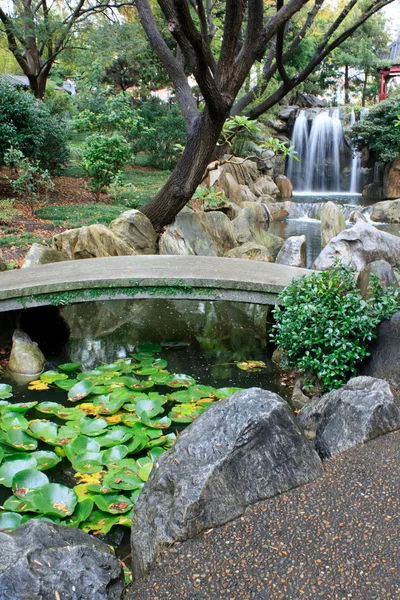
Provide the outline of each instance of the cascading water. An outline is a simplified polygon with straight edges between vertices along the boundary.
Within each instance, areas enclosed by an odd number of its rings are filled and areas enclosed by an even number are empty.
[[[291,155],[288,160],[287,177],[293,182],[297,182],[301,181],[302,168],[307,156],[308,132],[308,121],[304,111],[302,110],[296,118],[292,134],[291,143],[295,150],[296,154],[296,159]]]
[[[352,159],[351,168],[350,189],[350,193],[360,193],[361,169],[361,154],[358,152],[354,152]],[[368,112],[368,109],[362,108],[360,114],[360,121],[364,118]],[[354,110],[352,110],[350,117],[350,125],[354,124],[356,120]]]

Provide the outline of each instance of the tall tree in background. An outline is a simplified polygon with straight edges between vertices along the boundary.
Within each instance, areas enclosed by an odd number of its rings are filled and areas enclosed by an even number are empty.
[[[11,9],[7,11],[0,6],[0,29],[6,36],[9,51],[11,51],[23,72],[28,78],[31,89],[37,98],[42,99],[44,95],[49,74],[57,58],[71,42],[78,27],[92,15],[109,11],[118,5],[110,0],[60,0],[56,2],[52,0],[11,0]]]
[[[259,0],[229,0],[212,2],[208,0],[157,0],[176,45],[176,52],[171,51],[169,41],[157,23],[153,4],[148,0],[136,0],[134,4],[137,8],[140,20],[151,44],[171,77],[179,104],[187,126],[187,142],[181,158],[164,187],[142,210],[157,229],[169,223],[190,199],[201,180],[215,148],[225,121],[231,115],[244,114],[254,120],[280,101],[289,92],[305,80],[330,52],[342,44],[382,7],[389,4],[394,0],[348,0],[335,10],[332,21],[328,23],[323,31],[317,33],[318,41],[312,54],[303,68],[291,77],[284,66],[299,49],[305,37],[309,35],[315,20],[322,8],[325,0],[289,0],[286,5],[283,0],[276,0],[276,4]],[[240,92],[256,61],[263,61],[262,78],[240,97]],[[188,73],[193,73],[204,99],[204,109],[199,111],[187,79]],[[295,20],[298,29],[294,35],[289,35]],[[274,77],[276,83],[272,88],[268,85]]]

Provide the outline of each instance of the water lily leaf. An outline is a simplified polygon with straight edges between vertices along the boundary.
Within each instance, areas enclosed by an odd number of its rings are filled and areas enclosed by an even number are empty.
[[[38,489],[35,493],[35,503],[40,512],[44,514],[53,515],[61,517],[70,516],[74,511],[78,501],[78,498],[73,490],[63,485],[55,483],[50,483]]]
[[[93,497],[93,492],[99,494],[111,493],[113,490],[110,488],[101,483],[91,483],[93,484],[88,484],[85,486],[90,494],[92,495],[89,497]]]
[[[143,435],[143,434],[152,439],[160,437],[162,433],[159,429],[155,428],[151,428],[141,422],[136,424],[131,427],[131,431],[135,434],[133,435],[139,435],[139,436]]]
[[[56,414],[57,417],[63,420],[72,421],[78,421],[84,418],[86,414],[78,407],[73,407],[67,408],[60,405],[59,404],[59,408]]]
[[[75,371],[81,366],[81,362],[73,362],[71,363],[65,363],[58,366],[58,368],[62,371],[67,373]]]
[[[128,512],[133,506],[132,502],[126,497],[121,495],[111,493],[111,494],[94,495],[93,499],[98,508],[103,511],[113,514],[120,514]]]
[[[246,371],[256,372],[266,368],[266,364],[264,362],[260,361],[247,361],[243,362],[236,362],[236,366],[240,369]]]
[[[104,372],[98,369],[93,370],[79,373],[76,378],[81,381],[82,380],[89,380],[93,379],[104,378]]]
[[[114,363],[100,365],[98,368],[98,370],[103,371],[113,371],[111,372],[118,371],[121,367],[121,363],[114,362]]]
[[[141,434],[143,435],[135,435],[134,437],[127,446],[128,447],[129,455],[133,453],[138,452],[143,449],[146,445],[149,439],[145,434]]]
[[[114,395],[115,394],[109,394],[105,395],[101,395],[96,397],[93,402],[93,406],[99,407],[99,414],[107,414],[112,415],[120,410],[124,403],[124,399]]]
[[[139,468],[141,468],[152,463],[151,459],[147,456],[143,456],[143,457],[138,458],[136,462]]]
[[[19,472],[28,469],[36,468],[37,464],[36,459],[30,455],[26,453],[21,453],[20,456],[17,454],[7,458],[0,466],[0,484],[6,487],[11,488],[14,476]]]
[[[40,451],[33,452],[31,456],[34,457],[37,462],[37,469],[42,470],[46,470],[52,468],[61,462],[61,458],[54,452],[45,450],[38,450]]]
[[[68,379],[62,380],[64,379],[58,379],[54,381],[54,384],[61,389],[68,391],[78,383],[78,379]]]
[[[26,494],[23,498],[19,498],[15,496],[11,496],[5,501],[3,506],[5,510],[9,511],[8,510],[20,513],[29,512],[39,512],[36,505],[35,500],[35,490]]]
[[[58,428],[57,424],[46,420],[41,420],[33,420],[29,422],[28,433],[33,437],[41,440],[48,444],[53,445],[58,445]]]
[[[122,469],[118,469],[114,470],[110,470],[108,474],[104,478],[102,484],[112,489],[123,490],[127,490],[142,489],[144,482],[139,478],[138,474]]]
[[[3,430],[7,431],[11,429],[18,430],[18,429],[23,430],[27,430],[29,423],[27,419],[21,413],[10,410],[7,411],[3,411],[1,416],[0,425]]]
[[[7,409],[11,409],[14,412],[24,413],[26,412],[37,405],[37,401],[32,401],[34,402],[18,403],[7,403],[8,405],[7,407],[5,406],[0,407],[0,411],[1,411],[3,415],[4,413]]]
[[[49,480],[47,476],[39,470],[30,468],[32,469],[25,469],[16,473],[13,478],[12,485],[12,489],[15,496],[19,498],[24,498],[28,493],[49,483]]]
[[[77,528],[84,521],[88,519],[94,507],[94,503],[93,499],[89,498],[84,498],[83,500],[79,501],[72,515],[66,520],[66,524],[73,527]]]
[[[67,379],[69,375],[52,370],[50,370],[45,372],[40,375],[40,380],[44,383],[51,384],[55,382],[56,380],[60,380]]]
[[[28,386],[28,389],[32,391],[39,391],[48,390],[49,388],[49,384],[46,383],[39,380],[33,380],[35,381],[31,381]]]
[[[99,385],[95,385],[91,392],[92,395],[100,395],[107,394],[109,391],[109,387],[107,386]]]
[[[12,390],[12,386],[7,384],[2,383],[1,385],[0,383],[0,399],[6,399],[13,396]]]
[[[153,463],[157,461],[161,455],[165,453],[165,451],[164,449],[160,447],[157,447],[152,449],[147,453],[150,459]]]
[[[38,404],[37,405],[36,410],[37,410],[46,414],[57,414],[58,411],[60,407],[60,404],[55,402],[46,401]]]
[[[223,397],[229,396],[237,392],[242,390],[242,388],[232,387],[229,388],[227,387],[223,388],[220,388],[216,390],[217,398],[220,399],[225,398]]]
[[[98,415],[99,407],[94,407],[93,403],[82,403],[79,405],[79,409],[83,411],[86,415],[90,415],[94,416]]]
[[[153,463],[151,462],[150,462],[145,465],[139,470],[139,478],[144,482],[146,482],[148,479],[150,475],[151,471],[153,467]]]
[[[81,421],[80,428],[81,433],[86,436],[95,437],[100,435],[104,433],[108,426],[108,422],[104,418],[100,418],[92,419],[86,417],[86,418]]]
[[[1,463],[2,462],[5,455],[5,451],[3,446],[0,446],[0,465]]]
[[[21,515],[11,512],[2,512],[0,515],[0,532],[9,532],[13,530],[18,528],[22,524],[21,522],[23,518]]]
[[[153,400],[147,399],[149,400],[139,400],[136,404],[136,413],[138,417],[150,419],[164,412],[162,404],[159,400]]]
[[[72,421],[68,424],[60,427],[58,431],[57,444],[55,445],[62,445],[70,443],[78,437],[79,433],[79,425]]]
[[[92,499],[91,498],[93,494],[88,488],[88,484],[81,483],[73,487],[73,489],[76,494],[78,498],[78,503],[80,503],[84,500],[88,499]],[[85,477],[89,477],[91,475],[84,475]]]
[[[103,451],[103,463],[108,466],[112,462],[120,460],[126,457],[129,451],[127,446],[120,444],[122,445],[112,447],[107,450]]]
[[[156,367],[148,366],[150,367],[143,367],[137,370],[136,369],[136,374],[141,375],[151,375],[155,374],[159,372],[159,369]]]
[[[87,520],[82,523],[80,528],[87,533],[93,532],[95,534],[106,534],[111,530],[113,526],[117,525],[119,521],[119,515],[111,515],[102,511],[98,510],[94,510],[91,514]]]
[[[89,473],[89,474],[98,472],[102,470],[102,453],[98,452],[87,452],[80,455],[72,462],[72,466],[75,471],[82,473]]]
[[[150,376],[149,379],[154,382],[155,385],[166,385],[169,380],[170,382],[171,378],[171,374],[167,371],[158,371],[158,372]]]
[[[171,448],[175,442],[177,436],[173,433],[168,433],[170,434],[160,436],[159,438],[149,440],[144,448],[149,449],[159,446],[161,446],[167,449],[167,448]],[[159,430],[160,432],[161,434],[161,430]]]
[[[100,452],[101,447],[97,440],[89,437],[83,436],[79,436],[72,442],[64,447],[67,453],[67,457],[71,460],[67,450],[71,449],[74,455],[82,455],[88,452]]]
[[[82,484],[87,486],[90,484],[96,484],[102,481],[104,473],[105,472],[95,472],[97,473],[90,474],[76,473],[74,474],[74,478],[76,478],[78,482],[78,485],[82,485]]]
[[[148,353],[152,354],[161,352],[162,348],[159,344],[146,342],[148,343],[142,343],[137,346],[136,345],[135,351],[140,354],[143,353]]]
[[[133,491],[130,497],[130,499],[133,505],[135,506],[139,496],[141,492],[141,489],[138,489]]]
[[[0,442],[4,444],[12,447],[17,449],[29,451],[36,450],[38,444],[36,439],[35,439],[29,435],[24,431],[20,429],[16,430],[11,429],[6,432],[0,431]]]
[[[143,380],[142,381],[129,377],[125,377],[124,380],[130,380],[123,383],[130,389],[138,391],[142,391],[146,389],[148,389],[154,386],[154,382],[153,381],[149,381]]]
[[[127,427],[131,427],[136,423],[140,422],[139,416],[135,415],[128,414],[124,414],[121,416],[121,420]]]
[[[124,444],[133,437],[133,432],[126,427],[118,426],[111,429],[105,434],[98,437],[97,438],[98,443],[102,446],[109,447],[114,446],[118,444]]]
[[[171,425],[171,420],[168,416],[158,417],[150,419],[149,419],[144,415],[142,415],[141,418],[142,422],[152,428],[163,429],[168,429]]]
[[[169,387],[176,388],[184,387],[188,387],[195,384],[196,383],[195,379],[187,375],[183,374],[172,374],[170,380],[165,384]]]
[[[68,400],[72,402],[78,401],[82,399],[90,394],[95,385],[92,381],[87,380],[83,380],[73,386],[69,391],[68,396]]]
[[[111,425],[120,423],[122,419],[122,415],[127,413],[118,412],[112,415],[104,417],[108,424]]]

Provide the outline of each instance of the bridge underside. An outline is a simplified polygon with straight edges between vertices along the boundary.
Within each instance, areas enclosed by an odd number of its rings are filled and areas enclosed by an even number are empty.
[[[121,256],[62,262],[0,273],[0,312],[45,305],[65,305],[80,302],[127,298],[143,299],[148,298],[166,298],[202,300],[223,300],[264,304],[278,304],[278,295],[294,278],[310,273],[310,270],[263,262],[228,258],[188,256]]]

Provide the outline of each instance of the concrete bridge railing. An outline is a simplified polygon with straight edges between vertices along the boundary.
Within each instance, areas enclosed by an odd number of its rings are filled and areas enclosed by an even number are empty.
[[[276,304],[279,292],[291,283],[293,278],[310,273],[310,270],[269,263],[238,259],[196,256],[120,256],[62,262],[0,273],[0,312],[43,305],[62,305],[97,300],[128,298],[155,298],[172,297],[177,299],[222,300],[263,304]]]

